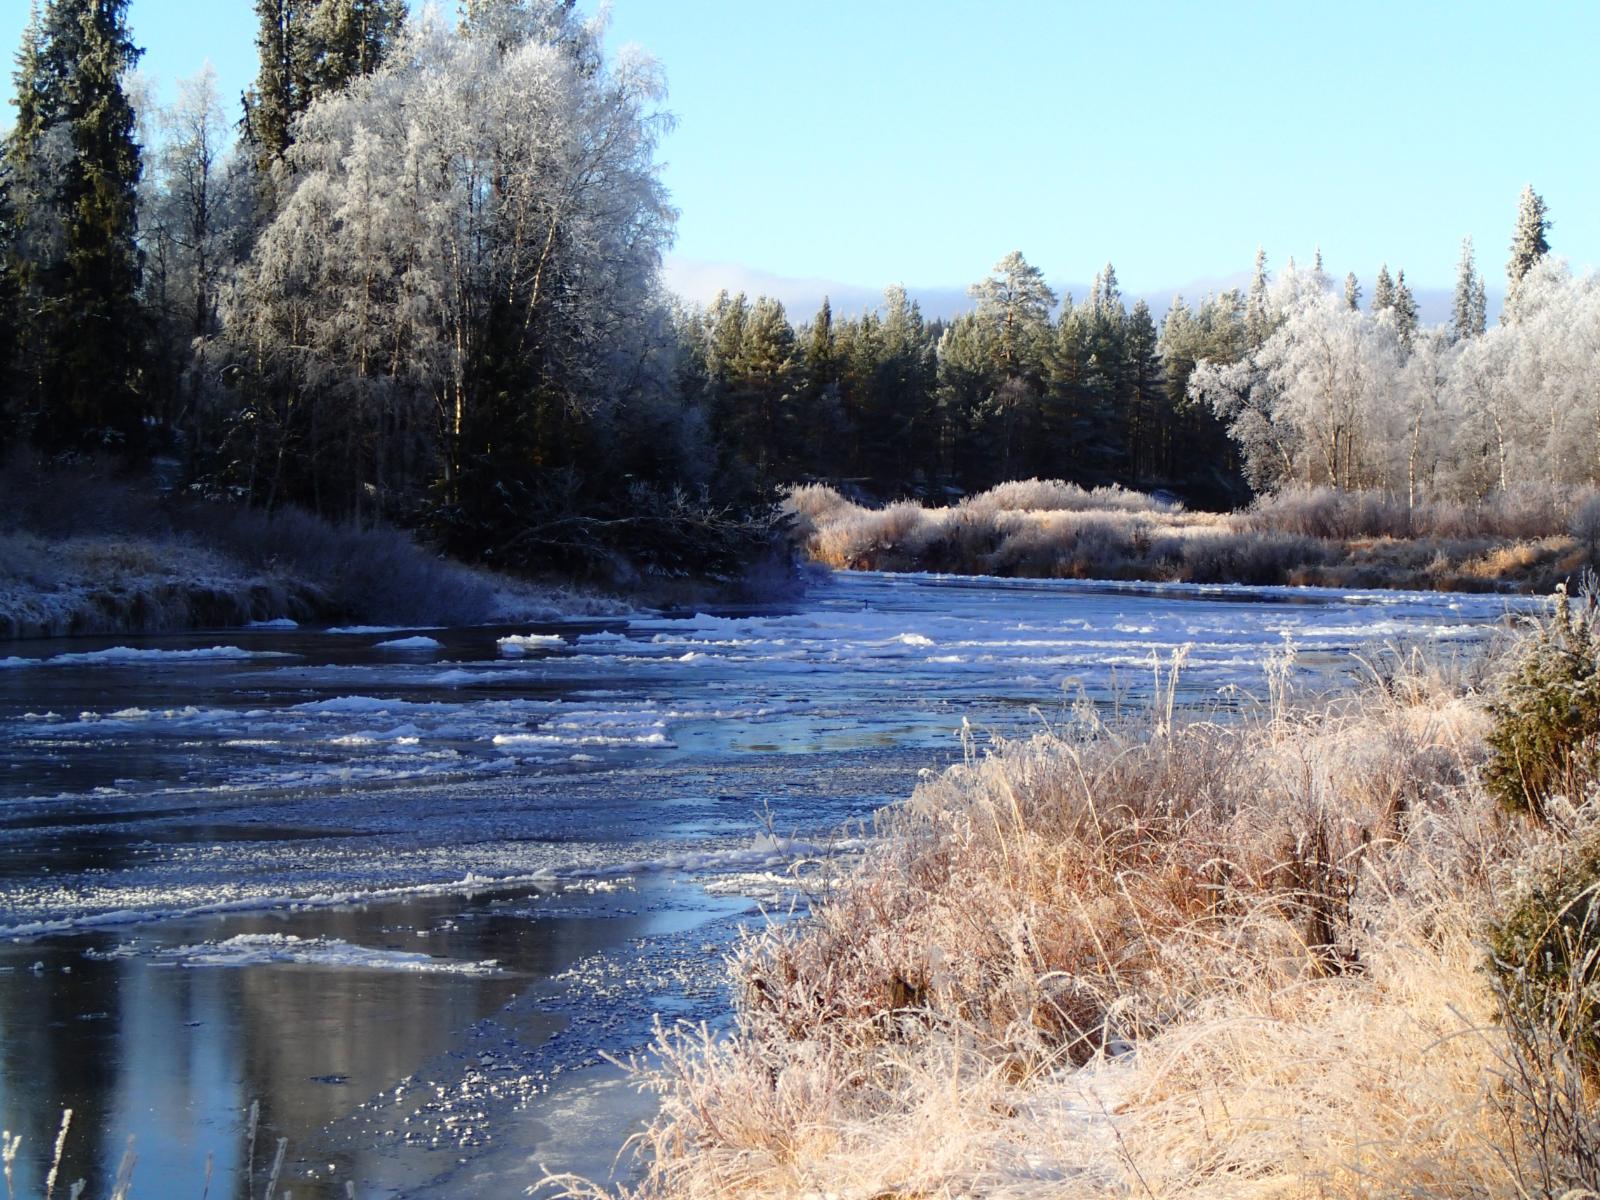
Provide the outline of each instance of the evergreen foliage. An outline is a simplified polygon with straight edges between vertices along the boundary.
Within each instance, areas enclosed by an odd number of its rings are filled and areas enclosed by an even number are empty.
[[[1394,307],[1396,297],[1394,283],[1386,263],[1381,265],[1375,283],[1370,309],[1374,314],[1390,310]]]
[[[1600,749],[1600,620],[1594,591],[1588,589],[1575,612],[1563,587],[1558,593],[1556,614],[1539,624],[1492,709],[1496,723],[1489,737],[1491,757],[1483,772],[1486,785],[1505,810],[1542,816],[1549,798],[1560,792],[1576,798],[1595,773]]]
[[[1414,296],[1405,281],[1404,269],[1398,271],[1394,287],[1392,309],[1395,321],[1397,333],[1403,346],[1409,347],[1418,329],[1419,315]]]
[[[1508,285],[1505,309],[1507,319],[1515,319],[1525,280],[1541,259],[1549,252],[1550,246],[1546,236],[1551,224],[1545,202],[1528,184],[1521,193],[1507,267]]]
[[[1490,963],[1511,1019],[1526,1027],[1552,1030],[1577,1060],[1576,1066],[1592,1081],[1600,1071],[1600,902],[1600,839],[1592,835],[1571,845],[1525,889],[1503,918],[1489,925]]]
[[[138,239],[138,191],[142,167],[132,109],[122,79],[140,56],[126,28],[126,0],[51,0],[33,13],[17,63],[18,119],[5,146],[4,162],[10,238],[5,290],[16,298],[10,420],[22,437],[55,451],[107,446],[135,449],[142,440],[148,407],[143,316],[139,300],[143,264]]]
[[[1468,236],[1463,239],[1461,255],[1452,302],[1451,328],[1452,336],[1458,341],[1482,335],[1486,329],[1486,300],[1484,283],[1477,270],[1472,238]]]

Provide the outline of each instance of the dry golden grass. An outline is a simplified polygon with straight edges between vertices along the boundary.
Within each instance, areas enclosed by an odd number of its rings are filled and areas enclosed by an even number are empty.
[[[747,940],[732,963],[738,1003],[730,1031],[661,1030],[648,1083],[662,1091],[661,1115],[642,1140],[643,1197],[1278,1197],[1577,1197],[1595,1183],[1577,1152],[1539,1144],[1559,1063],[1506,1027],[1483,963],[1483,927],[1535,863],[1594,823],[1587,806],[1568,806],[1554,827],[1508,819],[1475,783],[1488,717],[1470,682],[1401,658],[1374,664],[1361,691],[1312,705],[1287,701],[1280,672],[1266,702],[1235,720],[1187,719],[1159,699],[1142,720],[1108,727],[1086,709],[1073,726],[977,752],[881,816],[879,834],[858,870],[803,921],[775,925]],[[1589,1137],[1593,1096],[1566,1076],[1564,1093],[1577,1143]]]
[[[1270,496],[1240,514],[1191,513],[1121,489],[1086,490],[1057,481],[1029,480],[1006,484],[947,507],[926,508],[905,500],[876,509],[854,504],[823,484],[795,488],[786,501],[807,554],[834,569],[922,570],[1002,576],[1473,590],[1514,588],[1547,592],[1557,581],[1575,576],[1590,561],[1600,534],[1586,541],[1565,531],[1566,511],[1553,497],[1516,493],[1476,509],[1434,504],[1408,513],[1403,504],[1374,494],[1312,489]]]

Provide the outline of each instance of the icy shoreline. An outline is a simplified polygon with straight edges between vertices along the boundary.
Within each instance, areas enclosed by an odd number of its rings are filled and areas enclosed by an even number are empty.
[[[578,589],[534,584],[431,557],[412,546],[413,563],[382,563],[385,570],[353,589],[345,578],[313,578],[315,572],[286,568],[273,561],[258,569],[187,537],[70,536],[49,538],[27,533],[0,533],[0,641],[86,635],[130,635],[371,620],[413,630],[423,623],[464,624],[630,614],[633,610],[620,599]],[[402,575],[420,570],[432,575],[420,589]],[[408,609],[398,621],[394,609]]]

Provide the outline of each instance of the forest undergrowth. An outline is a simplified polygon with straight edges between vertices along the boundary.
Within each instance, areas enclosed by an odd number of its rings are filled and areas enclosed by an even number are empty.
[[[854,502],[827,484],[792,488],[786,503],[795,520],[795,535],[811,558],[833,568],[941,572],[1023,577],[1402,588],[1429,590],[1545,592],[1596,562],[1600,543],[1600,493],[1528,486],[1496,494],[1479,504],[1434,501],[1416,506],[1376,493],[1292,486],[1235,513],[1192,512],[1145,494],[1116,487],[1086,489],[1057,480],[1031,479],[1004,484],[941,508],[906,500],[876,508]]]
[[[1286,657],[1268,664],[1265,694],[1234,713],[1186,713],[1172,703],[1180,660],[1161,665],[1156,696],[1142,715],[1109,721],[1085,703],[1067,723],[977,750],[877,818],[877,836],[859,867],[800,919],[773,923],[747,939],[730,962],[737,1005],[729,1029],[662,1028],[640,1083],[661,1092],[661,1113],[641,1139],[639,1197],[1217,1197],[1587,1197],[1600,1188],[1594,1044],[1600,835],[1593,709],[1573,702],[1600,674],[1600,630],[1592,600],[1575,611],[1563,602],[1470,663],[1393,649],[1359,659],[1360,684],[1330,697],[1295,695]],[[1512,776],[1538,789],[1537,806],[1507,799]],[[1559,752],[1561,771],[1539,773],[1536,757]],[[578,1180],[546,1182],[582,1194]]]

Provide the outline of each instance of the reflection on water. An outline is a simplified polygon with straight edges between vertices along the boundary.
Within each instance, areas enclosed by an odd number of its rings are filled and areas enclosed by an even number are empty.
[[[579,897],[526,893],[442,896],[346,909],[242,914],[219,920],[172,922],[125,932],[0,946],[0,1112],[30,1150],[19,1160],[18,1194],[42,1193],[42,1152],[53,1143],[61,1107],[75,1110],[62,1177],[88,1180],[90,1195],[107,1195],[127,1135],[134,1135],[145,1194],[199,1194],[211,1155],[215,1195],[246,1196],[248,1133],[243,1115],[253,1100],[261,1103],[256,1166],[264,1172],[277,1137],[288,1138],[295,1196],[343,1196],[345,1180],[366,1183],[375,1177],[418,1176],[405,1182],[417,1186],[445,1166],[425,1161],[416,1170],[372,1160],[402,1155],[406,1140],[351,1141],[335,1128],[361,1104],[384,1092],[414,1101],[401,1119],[417,1120],[422,1150],[431,1150],[437,1135],[424,1110],[452,1117],[433,1084],[414,1080],[441,1059],[481,1057],[469,1035],[485,1018],[496,1017],[496,1062],[515,1072],[570,1019],[557,1008],[514,1004],[531,988],[591,957],[703,920],[664,904],[659,885]],[[185,966],[162,956],[177,948],[263,934],[315,939],[335,952],[328,965]],[[336,950],[343,945],[432,956],[458,965],[498,960],[495,974],[342,968]]]
[[[0,1126],[22,1135],[17,1195],[40,1195],[62,1108],[75,1110],[63,1174],[106,1196],[128,1135],[136,1138],[136,1196],[200,1196],[211,1157],[214,1196],[258,1196],[278,1138],[290,1141],[284,1187],[301,1200],[342,1197],[513,1198],[535,1177],[534,1163],[602,1171],[643,1111],[599,1056],[645,1045],[654,1015],[714,1020],[727,1006],[715,961],[794,855],[816,853],[763,834],[763,820],[815,842],[911,789],[919,771],[959,756],[962,720],[1009,735],[1032,732],[1076,697],[1136,704],[1157,662],[1190,646],[1182,699],[1217,705],[1260,683],[1262,658],[1293,639],[1302,669],[1338,676],[1351,648],[1376,639],[1474,640],[1506,607],[1496,598],[1134,588],[1049,582],[850,576],[791,608],[546,628],[435,630],[438,648],[399,657],[379,644],[391,635],[245,631],[138,640],[110,655],[106,639],[15,644],[0,660]],[[262,1113],[253,1159],[244,1114],[254,1100]]]

